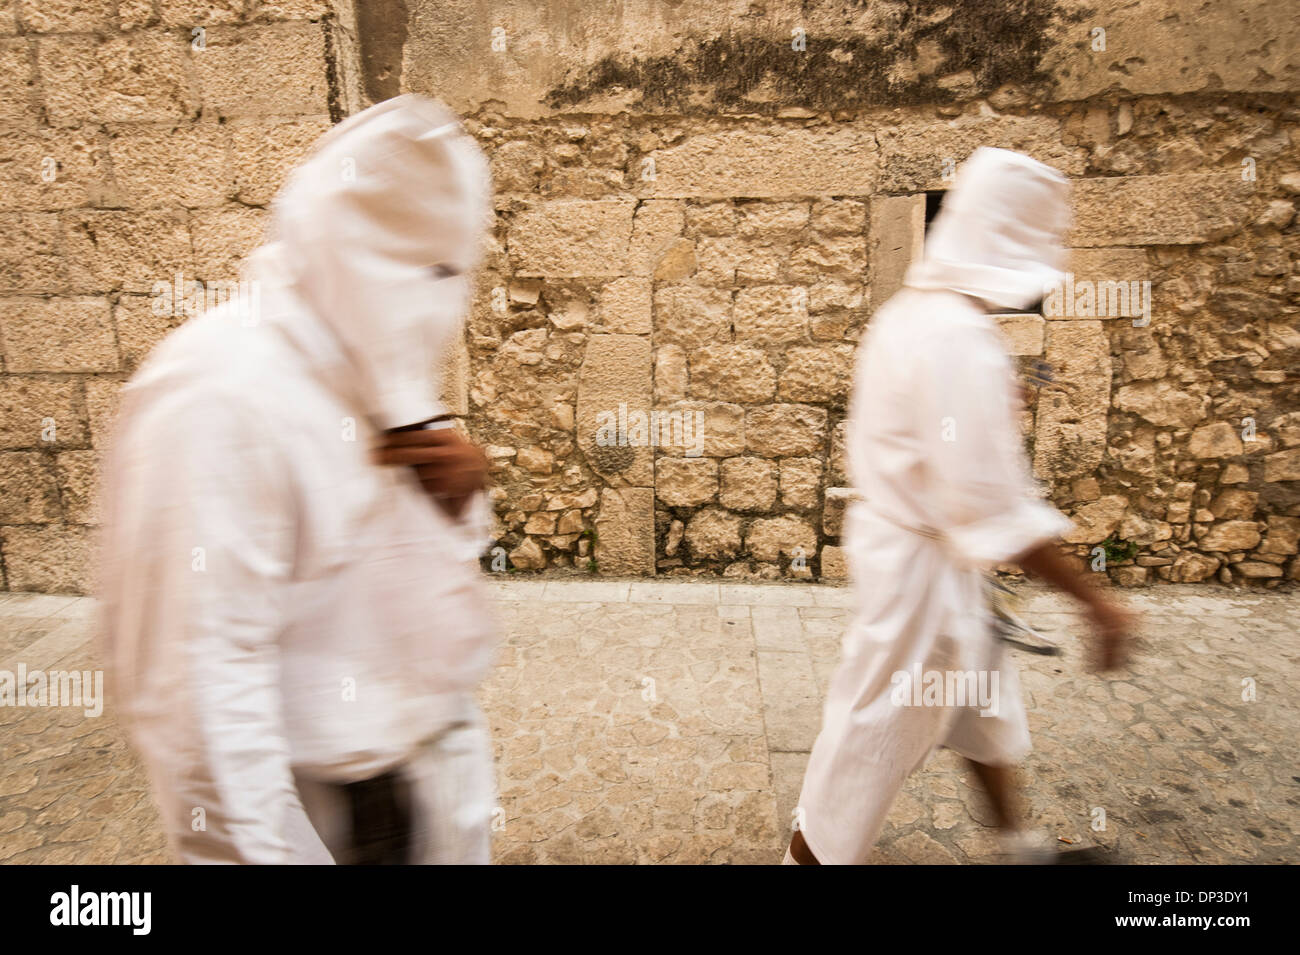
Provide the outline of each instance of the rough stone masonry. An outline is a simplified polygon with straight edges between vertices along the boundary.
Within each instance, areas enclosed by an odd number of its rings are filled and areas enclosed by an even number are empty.
[[[1068,308],[998,318],[1023,369],[1050,362],[1057,383],[1029,394],[1023,434],[1045,493],[1077,523],[1068,541],[1077,559],[1123,584],[1211,580],[1274,587],[1300,576],[1299,250],[1295,203],[1300,192],[1300,11],[1249,0],[1231,9],[1205,2],[817,2],[477,3],[422,0],[227,2],[0,2],[0,218],[0,587],[78,593],[91,585],[95,476],[118,388],[153,345],[192,310],[157,310],[159,283],[228,284],[259,237],[277,183],[327,125],[371,102],[409,89],[441,97],[460,112],[493,161],[497,219],[463,346],[448,364],[448,396],[490,454],[497,523],[490,569],[612,575],[721,575],[733,578],[842,578],[841,515],[852,498],[842,462],[843,421],[856,340],[922,245],[928,212],[958,163],[980,144],[1022,149],[1075,180]]]

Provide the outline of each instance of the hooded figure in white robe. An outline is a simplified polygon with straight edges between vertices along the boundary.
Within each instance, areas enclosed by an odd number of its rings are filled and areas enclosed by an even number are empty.
[[[1031,749],[1015,668],[994,638],[983,586],[985,573],[1059,536],[1071,526],[1066,518],[1036,495],[1019,432],[1020,401],[1014,367],[990,309],[1019,310],[1035,304],[1061,275],[1068,215],[1068,182],[1055,170],[1020,154],[982,147],[962,166],[931,228],[921,260],[908,270],[902,290],[873,316],[859,351],[847,435],[850,480],[862,497],[847,513],[845,535],[856,606],[805,775],[796,823],[811,853],[824,865],[865,862],[906,779],[940,745],[987,766],[1013,766]]]
[[[497,632],[475,559],[486,541],[486,502],[481,495],[455,519],[434,504],[411,468],[377,466],[371,452],[382,432],[443,415],[437,369],[462,329],[491,195],[485,159],[451,113],[430,100],[405,95],[373,107],[334,127],[289,178],[274,203],[270,241],[254,253],[241,294],[169,334],[125,388],[104,481],[102,632],[107,661],[132,739],[146,763],[172,849],[183,862],[329,863],[348,842],[351,822],[339,786],[396,772],[409,784],[413,862],[486,862],[494,798],[490,748],[473,693],[488,667]]]

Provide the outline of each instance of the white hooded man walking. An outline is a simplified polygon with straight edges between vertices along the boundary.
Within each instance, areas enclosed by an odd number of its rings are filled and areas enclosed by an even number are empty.
[[[472,694],[489,665],[497,633],[475,559],[487,539],[484,458],[448,421],[436,371],[464,321],[491,195],[485,159],[451,113],[430,100],[407,95],[367,109],[326,134],[274,201],[271,237],[249,260],[253,296],[212,309],[166,337],[125,389],[104,482],[102,638],[120,707],[150,775],[172,850],[189,863],[487,863],[494,792],[490,743]]]
[[[1014,665],[997,639],[984,588],[984,574],[1000,563],[1014,563],[1078,598],[1095,630],[1103,669],[1122,663],[1129,618],[1064,562],[1053,543],[1070,521],[1035,495],[1018,427],[1019,396],[1014,370],[989,311],[1031,307],[1060,276],[1068,217],[1068,181],[1051,168],[1018,153],[982,147],[961,167],[934,223],[922,257],[907,273],[903,288],[873,318],[859,350],[847,437],[851,481],[863,498],[847,514],[846,537],[856,608],[824,709],[823,723],[809,759],[786,863],[849,864],[866,862],[906,778],[940,745],[965,756],[989,794],[1013,861],[1053,861],[1043,841],[1024,831],[1014,798],[1013,769],[1031,747]]]

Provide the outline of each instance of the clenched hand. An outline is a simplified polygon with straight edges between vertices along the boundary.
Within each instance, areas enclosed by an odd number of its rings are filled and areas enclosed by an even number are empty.
[[[487,461],[480,449],[453,427],[439,430],[392,431],[384,433],[374,451],[374,460],[381,465],[404,465],[413,467],[424,489],[450,517],[459,517],[473,494],[486,486]]]

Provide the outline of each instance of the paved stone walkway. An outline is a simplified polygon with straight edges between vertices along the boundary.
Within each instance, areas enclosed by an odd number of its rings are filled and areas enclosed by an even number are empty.
[[[809,585],[554,580],[511,580],[495,584],[508,637],[482,694],[497,748],[501,814],[494,855],[503,863],[773,863],[781,857],[808,752],[818,729],[821,703],[848,616],[846,589]],[[1022,772],[1031,816],[1045,830],[1076,845],[1100,845],[1119,862],[1300,862],[1300,769],[1294,760],[1300,713],[1293,687],[1300,669],[1300,594],[1259,594],[1204,587],[1165,587],[1122,595],[1144,617],[1139,656],[1128,673],[1110,680],[1084,672],[1079,624],[1059,597],[1025,586],[1024,616],[1062,642],[1066,655],[1054,659],[1017,652],[1036,745]],[[168,858],[142,772],[113,721],[111,705],[102,717],[86,718],[80,709],[0,708],[0,862],[165,862]],[[876,857],[880,863],[994,861],[986,804],[951,754],[940,753],[910,783],[890,817]],[[91,668],[90,599],[39,595],[0,595],[0,670]],[[1255,701],[1243,701],[1244,682],[1254,685]]]

